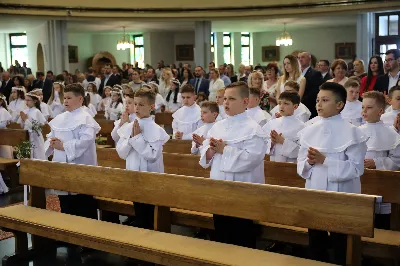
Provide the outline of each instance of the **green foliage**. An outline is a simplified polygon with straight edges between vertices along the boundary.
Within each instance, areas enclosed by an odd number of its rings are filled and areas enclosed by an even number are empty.
[[[29,159],[31,155],[31,149],[35,148],[34,147],[34,145],[29,141],[24,141],[15,147],[16,155],[17,159]]]

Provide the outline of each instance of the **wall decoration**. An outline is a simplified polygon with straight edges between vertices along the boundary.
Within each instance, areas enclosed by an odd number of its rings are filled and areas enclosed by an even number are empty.
[[[194,61],[194,49],[193,45],[176,45],[176,61]]]
[[[79,60],[78,55],[78,46],[70,46],[69,44],[68,49],[68,53],[69,63],[78,63]]]
[[[355,50],[356,44],[354,43],[335,43],[335,58],[338,59],[352,59],[356,56],[356,52]]]
[[[263,46],[262,49],[262,61],[264,62],[268,62],[279,61],[280,59],[280,47],[278,46]]]

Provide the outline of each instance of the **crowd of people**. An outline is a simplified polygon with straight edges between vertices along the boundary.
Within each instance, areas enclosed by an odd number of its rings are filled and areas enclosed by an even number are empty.
[[[124,62],[121,68],[106,63],[98,74],[92,67],[87,72],[71,75],[66,71],[55,77],[50,70],[45,74],[38,71],[35,81],[26,84],[22,74],[3,72],[0,90],[0,125],[4,128],[9,121],[17,122],[28,131],[33,144],[31,158],[45,159],[53,153],[53,161],[96,165],[95,138],[100,128],[94,118],[96,111],[104,111],[107,119],[115,120],[112,136],[119,156],[125,160],[127,170],[163,172],[162,147],[170,138],[164,129],[154,122],[152,114],[159,112],[171,112],[173,119],[173,138],[192,141],[191,153],[200,155],[199,164],[205,168],[211,167],[210,177],[214,179],[256,183],[264,183],[264,156],[269,153],[271,161],[297,163],[297,174],[306,180],[306,188],[336,192],[361,193],[360,177],[365,169],[398,170],[400,166],[400,77],[400,50],[388,50],[385,55],[384,64],[380,56],[371,56],[366,71],[362,60],[354,60],[351,67],[342,59],[313,62],[311,53],[305,52],[284,56],[282,69],[275,62],[264,66],[239,66],[237,75],[232,64],[216,66],[214,62],[209,63],[207,71],[201,66],[192,67],[188,64],[171,65],[166,67],[161,60],[155,69],[147,65],[144,71]],[[217,241],[255,248],[255,238],[252,221],[218,215],[213,215]],[[330,233],[334,254],[332,262],[328,258],[328,233],[316,230],[309,230],[311,257],[318,260],[344,264],[346,251],[346,235]],[[89,209],[91,197],[80,197],[78,202],[69,199],[75,196],[65,192],[55,192],[60,198],[62,212],[95,218],[96,212]],[[154,220],[154,205],[135,204],[135,226],[152,229]],[[378,203],[375,225],[383,229],[390,229],[390,204]],[[39,129],[50,119],[51,132],[44,141]],[[0,187],[4,192],[8,188],[2,182]]]

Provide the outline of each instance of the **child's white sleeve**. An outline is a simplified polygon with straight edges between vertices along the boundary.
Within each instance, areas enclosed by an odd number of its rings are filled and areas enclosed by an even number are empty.
[[[47,159],[50,155],[52,155],[54,151],[54,148],[50,147],[50,139],[54,137],[54,134],[52,130],[46,137],[47,138],[44,144],[45,155]]]
[[[172,124],[173,134],[172,138],[175,139],[175,135],[177,131],[178,133],[178,121],[177,123],[175,119],[173,119]]]
[[[163,141],[159,140],[154,142],[149,142],[145,140],[142,134],[139,134],[129,139],[129,143],[143,158],[151,163],[154,163],[159,158],[163,155],[162,154]]]
[[[353,179],[358,178],[364,173],[364,161],[367,150],[366,141],[362,143],[349,146],[344,152],[348,160],[340,160],[326,157],[323,165],[327,166],[328,182],[345,182]]]
[[[297,172],[302,178],[307,179],[311,178],[313,167],[313,166],[308,163],[308,157],[307,159],[308,152],[308,148],[301,146],[300,146],[297,159]]]
[[[198,155],[200,151],[200,150],[197,146],[196,148],[196,143],[193,141],[192,140],[191,154],[196,155]]]
[[[126,160],[128,156],[132,149],[132,147],[129,142],[129,139],[127,138],[119,138],[118,142],[116,142],[116,150],[121,159],[122,159]]]
[[[298,141],[288,140],[290,139],[285,139],[281,149],[280,150],[280,155],[284,156],[291,159],[296,159],[298,156],[299,151],[300,147]]]
[[[84,127],[79,130],[78,135],[78,139],[74,139],[63,143],[65,152],[66,153],[68,162],[70,162],[82,156],[85,151],[95,142],[96,132],[95,134],[95,129],[91,127]]]
[[[388,170],[395,171],[399,170],[400,166],[400,145],[399,145],[394,149],[389,151],[388,157],[381,157],[375,158],[373,159],[375,163],[377,171],[378,170]]]
[[[119,123],[120,125],[120,120],[119,120],[114,123],[114,127],[111,133],[111,136],[115,143],[116,145],[118,141],[119,141],[120,137],[118,133],[117,132],[120,128]]]
[[[199,148],[200,156],[199,164],[204,168],[207,168],[211,166],[213,161],[213,157],[207,164],[206,152],[210,149],[210,136],[208,136],[208,138],[204,140],[203,145]]]

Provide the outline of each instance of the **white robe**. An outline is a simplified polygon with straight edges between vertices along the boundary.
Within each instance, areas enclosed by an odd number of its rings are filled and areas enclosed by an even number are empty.
[[[191,107],[183,106],[172,115],[173,119],[172,125],[173,131],[173,137],[175,137],[175,133],[179,131],[183,133],[182,140],[192,140],[192,135],[195,130],[203,125],[201,118],[201,109],[195,102]]]
[[[21,99],[19,99],[11,101],[8,107],[8,110],[12,117],[11,122],[17,122],[20,117],[20,112],[28,108],[25,103],[25,101]]]
[[[363,121],[362,114],[361,116],[362,110],[362,104],[359,100],[352,102],[346,101],[346,103],[344,108],[340,113],[343,120],[347,121],[352,124],[356,126],[358,126],[362,125]]]
[[[381,117],[381,122],[382,120],[384,124],[388,126],[393,126],[394,124],[395,119],[398,113],[400,113],[400,110],[392,110],[392,111],[384,113]]]
[[[307,107],[302,103],[301,102],[296,110],[295,108],[294,114],[299,120],[305,123],[308,122],[311,115],[311,113]],[[275,113],[279,113],[279,105],[276,105],[270,112],[272,119],[276,119]]]
[[[120,138],[119,133],[118,135],[118,131],[120,128],[120,124],[121,120],[119,119],[114,122],[114,127],[111,133],[111,136],[115,143],[115,145],[116,145]],[[134,113],[129,115],[129,122],[133,122],[136,118],[136,114]]]
[[[209,130],[214,126],[215,122],[213,123],[204,123],[204,125],[200,127],[193,132],[193,134],[196,134],[200,136],[204,137],[204,139],[206,138]],[[191,154],[198,155],[200,154],[200,147],[196,147],[196,144],[193,140],[192,143]]]
[[[267,143],[267,136],[260,126],[244,112],[243,113],[229,117],[216,123],[207,134],[207,138],[200,149],[201,156],[199,163],[204,168],[211,167],[210,178],[218,180],[224,180],[265,184],[264,169],[264,160]],[[211,160],[207,162],[206,157],[206,153],[210,146],[210,137],[217,139],[222,139],[226,144],[223,154],[215,154]]]
[[[175,112],[182,106],[182,102],[181,95],[182,94],[178,93],[177,98],[177,103],[173,103],[175,92],[172,92],[170,96],[169,101],[167,101],[167,96],[165,96],[165,110],[169,112]]]
[[[112,103],[112,104],[107,110],[105,113],[105,115],[106,119],[116,121],[114,120],[118,120],[120,115],[122,115],[124,108],[122,103]]]
[[[53,119],[49,124],[51,131],[47,136],[45,144],[46,158],[52,154],[53,154],[53,161],[58,162],[64,162],[74,164],[97,165],[97,160],[96,145],[95,141],[96,135],[100,130],[99,124],[86,112],[82,108],[78,108],[71,112],[65,112]],[[60,139],[64,147],[64,151],[51,148],[50,146],[50,138],[56,138]],[[61,191],[51,190],[47,193],[61,195],[67,195],[71,193]]]
[[[382,121],[375,123],[367,123],[359,127],[369,138],[367,142],[367,152],[365,158],[374,160],[377,170],[386,170],[395,171],[399,170],[400,166],[400,136],[395,130],[393,126],[388,127],[384,125]],[[387,214],[391,213],[391,203],[381,203],[377,202],[376,204],[375,213],[382,214]]]
[[[35,159],[46,160],[44,148],[44,140],[41,129],[39,132],[33,131],[33,123],[34,121],[43,127],[47,122],[42,113],[36,107],[32,107],[23,111],[24,113],[28,115],[28,119],[24,121],[19,117],[18,123],[21,124],[22,128],[28,131],[31,144],[33,146],[31,149],[31,159]]]
[[[98,112],[94,113],[92,108],[86,107],[88,106],[83,105],[81,108],[86,112],[92,117],[94,118],[94,117],[97,113]],[[94,105],[89,104],[92,106]]]
[[[51,104],[48,104],[51,110],[52,114],[52,118],[54,118],[58,115],[66,111],[64,106],[60,99],[59,94],[56,92],[55,91],[53,102],[52,100]]]
[[[46,103],[42,102],[40,104],[41,111],[46,120],[47,120],[52,117],[52,113],[50,108]]]
[[[222,120],[228,117],[228,115],[226,114],[224,105],[219,105],[219,114],[217,118],[217,122],[218,121]]]
[[[94,106],[95,110],[98,110],[99,108],[100,102],[102,101],[102,97],[97,93],[89,92],[90,96],[90,103]]]
[[[12,118],[9,112],[4,108],[0,106],[0,127],[1,129],[5,129],[8,124],[11,120]],[[13,158],[13,150],[12,146],[2,145],[0,147],[0,157],[3,158]],[[4,181],[0,172],[0,194],[5,193],[7,193],[9,190]]]
[[[111,97],[105,97],[107,98],[103,98],[99,104],[98,107],[98,111],[107,111],[108,107],[109,108],[112,101]],[[104,107],[101,106],[101,103],[103,103]]]
[[[137,119],[142,133],[132,137],[133,122],[124,125],[117,131],[120,138],[116,146],[116,149],[120,157],[126,161],[126,169],[130,170],[163,173],[164,171],[163,156],[162,152],[164,144],[169,140],[169,136],[165,131],[165,130],[156,124],[151,117],[147,118]]]
[[[160,113],[161,111],[161,107],[164,106],[165,106],[165,101],[161,94],[157,93],[159,94],[156,94],[155,105],[155,109],[154,109],[156,113]]]
[[[305,125],[306,127],[311,125],[321,120],[323,118],[319,116],[317,116],[313,118],[312,119],[305,122]]]
[[[364,172],[364,160],[367,149],[366,143],[368,138],[360,129],[343,120],[339,114],[328,118],[320,118],[320,120],[313,124],[304,128],[299,134],[300,148],[297,163],[297,171],[300,176],[306,180],[306,188],[320,190],[353,193],[361,193],[360,177]],[[317,149],[326,156],[324,164],[310,165],[307,160],[308,150],[311,147]]]
[[[271,120],[271,115],[267,112],[263,110],[258,106],[255,107],[246,109],[246,112],[249,117],[254,120],[262,127],[269,121]]]
[[[301,121],[294,115],[291,116],[284,116],[270,121],[262,128],[266,133],[268,138],[268,142],[266,154],[270,154],[270,161],[283,162],[296,162],[300,146],[298,142],[298,138],[297,133],[302,130],[306,125]],[[272,130],[275,130],[278,134],[282,134],[285,139],[283,144],[276,143],[272,146],[270,135]]]

